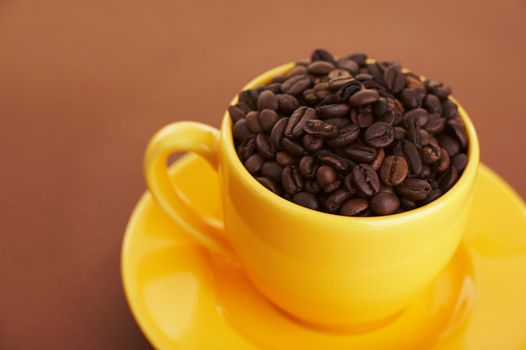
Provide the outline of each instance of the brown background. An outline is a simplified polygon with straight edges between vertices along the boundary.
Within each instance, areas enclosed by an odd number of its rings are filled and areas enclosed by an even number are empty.
[[[135,1],[113,0],[87,1],[53,0],[44,1],[4,0],[0,2],[0,182],[0,349],[148,349],[148,345],[135,324],[124,300],[119,275],[119,250],[127,219],[144,186],[141,170],[142,153],[150,135],[160,126],[181,119],[199,120],[217,126],[228,101],[248,79],[276,65],[308,55],[313,47],[325,47],[338,54],[360,49],[377,58],[398,59],[406,66],[427,76],[446,81],[475,121],[482,144],[482,158],[526,197],[525,162],[518,151],[526,149],[526,103],[526,3],[522,0],[478,1],[290,1],[187,1],[163,0]]]

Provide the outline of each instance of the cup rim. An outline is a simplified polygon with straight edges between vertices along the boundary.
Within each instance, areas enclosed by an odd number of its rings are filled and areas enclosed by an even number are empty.
[[[400,213],[388,215],[367,217],[347,216],[314,210],[299,205],[272,192],[262,185],[243,165],[235,149],[232,131],[232,123],[228,110],[225,111],[221,127],[221,133],[220,142],[225,144],[223,150],[227,152],[224,156],[241,181],[250,190],[257,196],[296,215],[306,215],[313,219],[320,220],[333,220],[343,224],[352,222],[357,223],[395,223],[410,220],[414,217],[432,213],[442,207],[451,199],[458,196],[464,188],[474,181],[478,167],[480,154],[478,137],[474,126],[466,111],[454,97],[450,96],[451,100],[457,104],[459,115],[464,123],[468,136],[468,161],[463,172],[455,184],[444,194],[435,200],[420,207]],[[271,69],[259,75],[244,86],[242,90],[252,89],[267,83],[274,77],[285,73],[295,66],[293,61]],[[238,94],[231,100],[230,105],[236,104],[238,100]]]

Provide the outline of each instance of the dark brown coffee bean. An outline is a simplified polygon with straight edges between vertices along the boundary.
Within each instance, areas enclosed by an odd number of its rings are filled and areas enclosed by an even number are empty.
[[[244,104],[250,108],[247,109],[252,110],[256,110],[257,108],[257,100],[258,96],[255,90],[243,90],[239,95],[239,102]]]
[[[252,174],[255,174],[260,171],[261,168],[264,162],[264,158],[259,154],[255,154],[251,155],[244,163],[245,168]]]
[[[359,82],[356,80],[350,82],[346,85],[341,87],[336,93],[336,97],[337,97],[339,101],[346,102],[350,99],[349,98],[359,91],[361,90],[361,86]]]
[[[439,182],[439,186],[440,190],[444,193],[448,190],[454,185],[458,178],[458,174],[456,168],[452,165],[440,178]]]
[[[334,79],[345,78],[351,77],[352,78],[351,74],[348,70],[344,69],[338,67],[330,71],[327,76],[329,80],[330,81]]]
[[[403,120],[406,127],[414,126],[419,127],[425,126],[429,119],[429,115],[427,111],[425,109],[421,108],[416,108],[405,113],[403,117]]]
[[[308,155],[303,157],[302,157],[300,161],[299,162],[298,169],[301,175],[306,178],[314,178],[315,176],[316,171],[315,164],[315,160],[313,156]]]
[[[272,149],[268,138],[265,134],[261,133],[259,133],[256,137],[256,143],[257,149],[260,155],[261,155],[265,158],[270,160],[274,159],[275,155],[275,154]]]
[[[442,194],[441,190],[439,189],[432,189],[428,194],[420,203],[420,205],[424,205],[429,203],[435,200],[441,196]]]
[[[277,83],[281,84],[282,83],[288,78],[285,76],[276,76],[272,78],[271,81],[272,84]]]
[[[380,187],[380,191],[378,192],[382,192],[394,194],[395,192],[393,187],[384,185],[382,184]]]
[[[251,132],[255,134],[260,133],[262,130],[261,126],[258,119],[258,112],[254,111],[250,111],[245,117],[246,125]]]
[[[353,74],[355,74],[358,72],[359,68],[359,66],[357,62],[351,59],[345,58],[341,58],[343,59],[338,59],[337,64],[337,66],[348,71]]]
[[[419,146],[420,144],[420,127],[414,126],[412,125],[408,127],[407,130],[406,138],[416,146]]]
[[[234,123],[241,119],[245,117],[245,111],[244,111],[240,108],[237,106],[229,106],[228,109],[229,115],[230,113],[231,118]]]
[[[448,126],[452,129],[453,133],[456,137],[456,138],[460,143],[463,148],[467,147],[468,142],[468,138],[466,130],[464,124],[461,119],[454,117],[456,118],[452,118],[447,121]]]
[[[450,164],[450,157],[448,153],[445,149],[441,148],[440,157],[438,161],[434,164],[433,170],[437,172],[437,173],[441,173],[445,171],[449,168]]]
[[[379,191],[380,187],[380,182],[378,176],[376,172],[370,165],[361,163],[355,166],[352,171],[353,177],[353,182],[360,193],[365,196],[371,196],[375,194]]]
[[[343,150],[343,153],[348,156],[351,160],[362,163],[368,163],[373,161],[376,156],[377,152],[375,148],[360,144],[356,143],[345,147]]]
[[[304,190],[310,193],[316,194],[316,195],[320,194],[322,190],[318,184],[315,179],[306,179],[304,182]]]
[[[457,116],[458,114],[458,109],[457,105],[450,100],[445,100],[442,104],[442,115],[446,118],[452,118]]]
[[[417,108],[420,104],[421,101],[420,96],[420,92],[418,91],[422,91],[424,90],[420,90],[408,88],[404,88],[400,93],[399,98],[403,105],[406,109],[412,109]]]
[[[381,148],[385,147],[389,145],[393,142],[394,138],[393,127],[386,123],[381,122],[377,122],[368,127],[364,134],[364,141],[369,145],[376,148]]]
[[[336,67],[331,63],[326,61],[314,61],[307,66],[307,70],[310,74],[317,75],[326,75]]]
[[[417,128],[418,132],[418,145],[416,146],[420,146],[422,147],[428,145],[431,138],[431,134],[425,130],[419,127]]]
[[[367,64],[367,69],[377,83],[381,85],[385,85],[385,83],[383,75],[383,70],[381,69],[381,65],[377,62],[373,63],[371,63]]]
[[[301,191],[303,184],[303,180],[301,176],[296,168],[292,166],[288,166],[283,169],[281,176],[281,183],[284,190],[287,194],[292,195],[297,192]]]
[[[283,169],[283,167],[276,162],[274,161],[268,161],[264,162],[260,170],[260,172],[262,176],[270,179],[278,183],[280,182],[281,178],[281,173]]]
[[[385,156],[385,152],[383,148],[381,148],[377,150],[376,155],[372,162],[370,164],[372,168],[376,171],[378,171],[381,167],[382,163],[383,164]]]
[[[265,91],[266,90],[273,92],[274,94],[278,94],[280,91],[281,84],[279,83],[271,83],[265,87]]]
[[[432,117],[434,118],[430,118],[424,127],[427,131],[433,134],[435,134],[443,132],[445,125],[446,120],[444,118],[440,117]]]
[[[429,165],[425,164],[424,164],[422,168],[422,170],[419,177],[423,179],[427,179],[432,176],[431,173],[431,167]]]
[[[350,107],[346,104],[330,104],[328,105],[321,106],[316,108],[316,113],[323,118],[344,118],[349,116]]]
[[[328,84],[329,89],[336,92],[345,87],[352,85],[358,85],[359,83],[353,78],[350,75],[347,71],[343,72],[347,72],[348,76],[341,76],[330,78]]]
[[[328,140],[327,143],[330,147],[340,148],[350,144],[358,139],[360,134],[360,128],[355,124],[348,124],[339,129],[338,135],[333,138]]]
[[[290,94],[278,94],[277,96],[279,108],[279,110],[285,113],[289,114],[293,112],[295,110],[300,107],[299,103],[295,96],[294,96]]]
[[[425,98],[423,104],[424,108],[430,113],[439,115],[442,114],[442,104],[440,100],[437,96],[430,94],[428,94]]]
[[[295,75],[286,80],[281,86],[282,93],[285,93],[295,95],[301,94],[305,90],[311,86],[311,80],[307,77],[303,75]]]
[[[317,169],[316,174],[316,178],[317,182],[320,187],[324,188],[336,181],[337,179],[335,170],[331,167],[327,165],[322,165]]]
[[[370,207],[374,214],[379,215],[389,215],[393,214],[397,212],[400,206],[400,202],[399,197],[392,193],[380,192],[373,196],[370,202]]]
[[[408,174],[408,165],[404,157],[398,156],[391,155],[391,156],[386,157],[381,167],[379,172],[380,178],[385,185],[392,186],[396,186],[402,183],[406,178]]]
[[[283,149],[293,156],[297,157],[301,157],[305,154],[305,150],[303,149],[301,145],[298,144],[287,138],[283,138],[281,142]]]
[[[431,190],[431,186],[426,180],[415,178],[406,178],[404,182],[396,187],[396,190],[398,194],[407,199],[412,201],[416,201],[424,199]]]
[[[461,149],[460,145],[456,140],[449,136],[444,134],[442,134],[437,137],[439,143],[441,147],[445,149],[451,157],[457,154],[461,151]]]
[[[422,148],[422,159],[425,164],[432,164],[439,160],[440,159],[440,155],[441,149],[438,145],[430,144]]]
[[[270,136],[270,141],[275,150],[281,149],[281,144],[284,134],[285,129],[289,118],[280,118],[274,125],[271,131]]]
[[[315,120],[310,120],[306,122],[303,128],[306,133],[316,137],[323,138],[328,138],[336,136],[338,132],[337,128],[333,125],[329,123],[325,122],[321,120],[313,119]]]
[[[302,144],[304,148],[304,149],[310,152],[316,152],[322,149],[323,145],[323,139],[314,136],[309,134],[303,135]]]
[[[273,127],[279,119],[279,117],[275,111],[268,109],[264,109],[259,112],[258,117],[259,124],[264,131],[269,132],[271,131]]]
[[[325,193],[330,193],[337,190],[341,187],[342,182],[343,181],[337,180],[332,183],[328,185],[323,189]]]
[[[433,80],[427,80],[426,84],[428,91],[434,94],[441,99],[446,99],[451,93],[451,89],[447,86],[445,85],[441,82]]]
[[[270,179],[265,177],[256,177],[256,180],[269,190],[279,195],[280,194],[280,190],[278,185],[276,185],[276,183]]]
[[[421,172],[423,163],[422,162],[421,157],[415,145],[411,142],[407,140],[404,140],[402,146],[403,155],[404,155],[408,163],[411,170],[411,173],[418,176]]]
[[[317,104],[319,102],[320,98],[316,95],[314,90],[312,89],[307,89],[303,91],[302,96],[303,94],[303,99],[305,103],[306,104],[310,106]]]
[[[406,83],[406,76],[401,73],[399,68],[395,66],[389,66],[384,72],[384,77],[385,84],[388,90],[395,94],[401,91],[404,87]]]
[[[344,189],[338,189],[330,194],[327,198],[324,203],[325,207],[329,212],[333,213],[337,211],[343,203],[349,199],[350,199],[351,195],[351,193]]]
[[[378,91],[369,89],[364,89],[352,95],[349,99],[349,103],[353,106],[361,106],[375,103],[380,97]]]
[[[257,106],[259,110],[266,109],[277,110],[278,108],[278,101],[276,96],[273,92],[269,90],[264,90],[258,97],[257,102]]]
[[[241,160],[244,162],[246,159],[256,152],[256,146],[255,137],[250,137],[244,141],[237,147],[237,151]]]
[[[346,59],[350,59],[354,61],[360,66],[364,66],[368,57],[366,53],[354,53],[343,57]]]
[[[317,155],[318,159],[325,164],[329,165],[335,169],[338,170],[345,170],[349,168],[350,162],[346,159],[343,157],[341,157],[334,153],[326,150],[323,150],[317,153]]]
[[[291,138],[296,138],[301,137],[304,133],[303,129],[306,122],[315,118],[315,110],[304,106],[295,110],[289,119],[286,126],[284,133],[285,136]]]
[[[245,114],[251,111],[252,110],[250,106],[242,102],[238,102],[235,106],[242,110]]]
[[[313,92],[317,99],[323,99],[329,96],[331,93],[329,89],[329,85],[328,82],[322,82],[317,84],[316,84],[313,89]]]
[[[235,139],[242,142],[243,141],[253,136],[253,134],[249,129],[246,123],[246,119],[239,119],[233,126],[233,135]]]
[[[373,78],[373,76],[367,73],[360,73],[356,75],[355,74],[355,79],[362,82],[363,82],[374,79]]]
[[[406,138],[407,131],[403,128],[398,126],[396,126],[393,131],[394,137],[397,140],[402,140]]]
[[[369,207],[369,203],[367,199],[361,198],[353,198],[343,203],[339,211],[340,214],[346,216],[365,216]]]
[[[307,66],[308,64],[304,65],[306,66],[301,65],[297,65],[294,67],[284,76],[288,77],[286,78],[298,75],[303,75],[307,74]]]
[[[425,90],[425,86],[418,76],[410,75],[410,73],[408,74],[406,74],[406,86],[407,88],[416,89]]]
[[[297,162],[296,161],[291,155],[286,152],[282,151],[276,153],[276,162],[280,165],[284,167],[290,165],[294,164]]]
[[[326,61],[334,64],[335,60],[333,56],[327,51],[323,49],[315,49],[311,55],[311,61]]]
[[[355,124],[359,126],[361,128],[365,128],[370,126],[373,122],[374,118],[372,114],[372,109],[368,108],[366,108],[370,106],[366,106],[361,108],[351,110],[351,121]]]
[[[304,192],[299,192],[293,195],[292,200],[295,203],[301,206],[314,210],[318,210],[320,209],[320,205],[319,200],[316,195],[312,194],[313,193],[306,192],[302,191]]]
[[[402,208],[407,211],[412,210],[416,208],[416,203],[405,198],[400,198],[400,203]]]
[[[459,153],[453,157],[452,162],[453,165],[456,169],[459,174],[464,170],[467,164],[468,159],[466,154],[462,153]]]

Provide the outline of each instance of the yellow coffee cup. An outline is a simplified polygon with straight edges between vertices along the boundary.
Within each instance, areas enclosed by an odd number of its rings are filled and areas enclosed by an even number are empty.
[[[418,293],[431,283],[452,257],[461,240],[470,208],[471,194],[479,163],[479,144],[473,124],[460,105],[458,111],[465,124],[469,138],[468,163],[457,183],[444,195],[427,205],[404,213],[378,217],[346,217],[319,212],[304,208],[274,194],[258,182],[245,168],[239,159],[234,147],[229,114],[225,113],[220,130],[196,122],[177,122],[163,128],[155,134],[148,146],[145,157],[145,175],[149,189],[161,207],[204,247],[214,252],[220,252],[238,261],[254,285],[272,302],[287,313],[310,324],[326,327],[362,327],[386,320],[404,309]],[[167,159],[170,155],[182,151],[194,152],[205,158],[219,173],[223,222],[208,217],[192,206],[173,186],[166,170]],[[287,64],[266,72],[249,83],[244,89],[254,88],[268,82],[275,76],[284,74],[294,66]]]

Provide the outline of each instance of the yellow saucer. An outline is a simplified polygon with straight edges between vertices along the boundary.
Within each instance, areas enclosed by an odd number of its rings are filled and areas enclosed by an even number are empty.
[[[473,212],[464,241],[451,262],[434,283],[397,317],[374,329],[349,331],[345,333],[331,333],[302,324],[277,309],[258,293],[238,268],[216,257],[212,257],[188,239],[180,227],[163,213],[148,193],[143,196],[134,211],[127,228],[122,251],[122,272],[124,288],[131,308],[140,326],[153,345],[159,349],[288,349],[315,350],[324,349],[477,349],[521,349],[526,343],[526,208],[522,201],[505,182],[485,166],[481,166],[475,189]],[[191,204],[212,215],[220,216],[217,176],[204,160],[189,154],[175,163],[171,170],[175,184]]]

